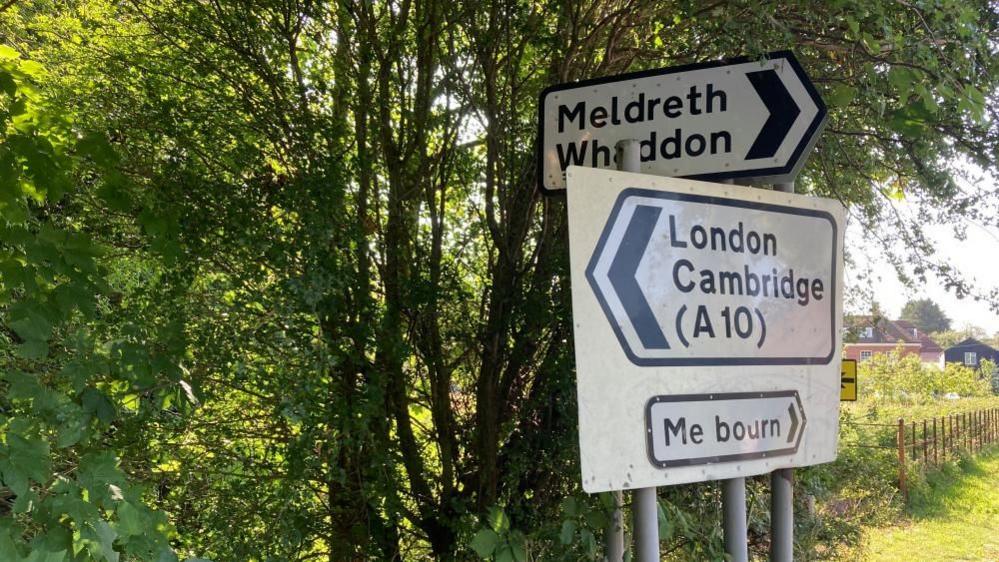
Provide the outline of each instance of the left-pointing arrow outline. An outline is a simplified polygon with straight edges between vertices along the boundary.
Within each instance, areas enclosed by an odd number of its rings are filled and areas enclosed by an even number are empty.
[[[647,349],[669,349],[670,347],[648,302],[636,278],[637,272],[661,213],[662,209],[658,207],[639,205],[634,208],[633,213],[607,274],[608,278],[616,293],[642,345]]]

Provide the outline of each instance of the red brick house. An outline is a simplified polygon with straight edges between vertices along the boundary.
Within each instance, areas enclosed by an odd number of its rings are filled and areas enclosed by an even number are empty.
[[[855,316],[844,319],[847,331],[843,357],[860,361],[866,360],[876,353],[887,353],[899,348],[902,355],[917,354],[922,362],[942,366],[943,362],[943,349],[926,334],[920,331],[910,322],[903,320],[892,321],[885,318],[875,318],[871,316]]]

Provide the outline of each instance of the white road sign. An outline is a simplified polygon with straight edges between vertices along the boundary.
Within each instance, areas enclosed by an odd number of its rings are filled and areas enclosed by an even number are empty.
[[[761,458],[794,454],[804,432],[806,419],[797,391],[774,392],[722,393],[703,395],[688,395],[656,396],[650,399],[646,407],[647,452],[651,463],[661,468]]]
[[[788,181],[796,176],[824,124],[827,109],[792,52],[784,51],[767,54],[765,60],[734,59],[641,72],[553,86],[542,93],[539,120],[539,174],[545,191],[565,190],[564,170],[571,165],[615,169],[615,143],[626,138],[640,140],[642,173],[710,180],[751,177],[767,183]]]
[[[572,166],[567,170],[570,245],[581,455],[584,489],[591,492],[727,478],[831,461],[836,455],[840,376],[843,208],[837,201],[736,186]]]

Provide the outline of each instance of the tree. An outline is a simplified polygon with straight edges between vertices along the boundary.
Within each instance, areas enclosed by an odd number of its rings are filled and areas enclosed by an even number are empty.
[[[80,131],[109,139],[114,153],[101,173],[71,166],[73,190],[63,204],[30,209],[88,234],[106,251],[92,257],[108,285],[86,322],[95,352],[74,371],[95,382],[86,402],[72,385],[62,388],[66,401],[106,413],[104,396],[117,414],[100,433],[100,449],[118,455],[122,473],[141,485],[127,489],[169,517],[178,551],[223,560],[453,560],[471,557],[473,537],[495,538],[494,552],[518,553],[526,540],[538,560],[592,559],[605,518],[602,501],[579,493],[564,199],[542,197],[537,188],[535,142],[538,93],[549,84],[630,71],[793,47],[830,106],[830,122],[798,181],[800,192],[839,198],[884,247],[905,246],[893,263],[912,281],[937,274],[956,291],[973,291],[921,236],[926,221],[996,223],[996,194],[959,183],[968,160],[993,173],[997,154],[996,109],[984,101],[997,90],[996,11],[991,3],[958,0],[926,5],[866,0],[701,3],[641,0],[456,2],[392,0],[193,2],[174,0],[9,2],[0,13],[0,36],[52,70],[38,84]],[[717,494],[704,486],[664,490],[665,508],[685,522],[663,538],[677,558],[718,559]],[[62,341],[29,326],[29,350],[62,349]],[[925,212],[910,221],[889,206],[901,197]],[[31,365],[43,377],[62,376],[60,361]],[[18,255],[15,263],[43,267],[49,254]],[[68,521],[63,503],[47,506],[53,522]],[[18,528],[14,539],[24,551],[34,535]],[[4,308],[4,326],[20,320]]]
[[[942,310],[937,303],[928,298],[924,299],[911,300],[906,303],[901,313],[901,319],[912,322],[919,330],[925,333],[946,331],[950,329],[951,321]]]

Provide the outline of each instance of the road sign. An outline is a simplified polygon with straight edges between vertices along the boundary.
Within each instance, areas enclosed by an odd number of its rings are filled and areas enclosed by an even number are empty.
[[[647,449],[651,463],[661,468],[752,459],[793,454],[797,449],[804,431],[806,419],[798,393],[794,391],[773,392],[723,393],[701,395],[654,396],[646,405]]]
[[[793,180],[824,125],[826,107],[794,55],[789,50],[767,54],[763,61],[742,58],[633,73],[554,86],[542,92],[539,119],[539,174],[545,191],[565,190],[564,170],[571,165],[614,169],[614,146],[618,140],[635,139],[641,142],[642,173],[711,180],[752,177],[766,184]]]
[[[571,166],[568,171],[568,205],[581,458],[584,489],[591,492],[729,478],[834,460],[838,427],[838,399],[844,208],[837,201],[735,186]]]
[[[857,361],[852,359],[843,359],[841,363],[841,372],[840,401],[857,401]]]
[[[759,365],[829,363],[836,349],[835,313],[838,298],[829,280],[835,279],[838,231],[836,219],[826,210],[720,197],[704,193],[651,190],[636,187],[623,190],[615,201],[585,272],[587,279],[630,361],[640,365]]]

